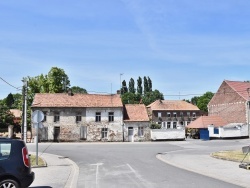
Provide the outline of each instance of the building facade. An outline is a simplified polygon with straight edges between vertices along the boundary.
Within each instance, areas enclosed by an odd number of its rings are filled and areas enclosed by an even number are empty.
[[[180,128],[185,127],[191,122],[195,120],[202,115],[203,115],[202,111],[196,106],[185,101],[179,100],[157,100],[151,104],[147,106],[148,112],[150,114],[150,118],[152,122],[153,123],[160,124],[163,130],[164,129],[176,129]]]
[[[150,125],[149,118],[147,112],[146,106],[143,104],[126,104],[124,110],[124,135],[125,141],[133,142],[134,141],[147,141],[151,140],[150,133]]]
[[[233,81],[224,80],[218,90],[208,104],[208,114],[209,116],[214,115],[220,116],[221,117],[229,123],[241,123],[245,124],[249,121],[248,116],[249,109],[248,104],[250,87],[250,83],[249,82],[245,82]]]
[[[41,140],[52,141],[123,141],[123,131],[122,127],[123,123],[123,106],[119,95],[105,95],[83,94],[61,94],[36,94],[31,108],[32,111],[39,110],[44,113],[44,118],[42,122],[43,127],[39,132]],[[33,135],[35,135],[35,129],[33,129]]]

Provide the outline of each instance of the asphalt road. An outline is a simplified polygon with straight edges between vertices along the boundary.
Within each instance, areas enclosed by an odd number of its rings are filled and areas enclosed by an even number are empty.
[[[238,186],[188,171],[171,166],[157,159],[156,155],[160,153],[179,150],[184,150],[190,146],[185,145],[185,141],[177,142],[159,142],[137,143],[39,143],[39,151],[68,157],[78,165],[80,169],[78,183],[78,188],[140,188],[181,187],[204,187],[224,187],[229,188]],[[223,141],[218,141],[216,145],[212,142],[193,141],[193,146],[203,148],[200,154],[208,153],[213,150],[217,150],[220,148],[224,148],[233,147],[238,144],[236,141],[231,141],[227,142]],[[30,151],[35,151],[35,145],[28,145]],[[198,150],[194,152],[199,152]]]

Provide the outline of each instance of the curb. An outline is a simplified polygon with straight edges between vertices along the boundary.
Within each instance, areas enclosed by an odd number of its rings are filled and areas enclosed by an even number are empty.
[[[170,162],[166,160],[168,159],[164,159],[163,155],[168,154],[167,152],[165,153],[157,154],[156,157],[159,161],[160,159],[161,161],[170,165],[176,167],[180,169],[187,170],[187,171],[202,175],[208,177],[222,181],[228,183],[239,186],[243,186],[244,188],[244,185],[239,183],[237,183],[231,180],[226,180],[217,176],[212,175],[197,171],[198,170],[194,170],[187,167],[184,167],[173,162]],[[170,153],[179,152],[177,151],[172,151],[174,152],[170,152]],[[217,160],[219,160],[218,158]],[[231,162],[233,162],[232,160]]]
[[[76,163],[68,158],[66,159],[72,166],[71,170],[70,175],[64,188],[77,188],[77,183],[79,175],[79,168]]]

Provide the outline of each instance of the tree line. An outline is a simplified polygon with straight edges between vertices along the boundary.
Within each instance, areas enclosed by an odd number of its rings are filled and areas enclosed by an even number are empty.
[[[28,82],[27,87],[23,86],[23,94],[10,94],[5,98],[0,101],[0,128],[6,128],[10,125],[14,125],[13,119],[13,115],[10,111],[10,109],[18,109],[22,110],[23,108],[24,91],[27,90],[27,124],[29,128],[31,124],[31,112],[30,107],[32,103],[35,93],[61,93],[66,92],[70,89],[74,93],[87,93],[87,90],[78,86],[70,87],[70,81],[68,76],[63,69],[56,67],[52,67],[48,73],[49,74],[41,74],[37,76],[24,78]],[[159,99],[164,101],[164,96],[158,89],[152,90],[152,81],[149,76],[144,76],[143,79],[139,75],[135,85],[135,80],[131,77],[128,83],[124,80],[122,81],[122,85],[120,89],[121,97],[123,104],[145,104],[146,106]],[[213,96],[213,92],[207,92],[202,96],[198,97],[194,97],[190,100],[186,100],[186,101],[198,106],[198,108],[206,112],[207,112],[207,105]]]
[[[164,97],[162,93],[160,93],[160,91],[156,89],[154,91],[152,88],[152,80],[148,77],[144,76],[143,79],[139,76],[137,80],[137,87],[135,87],[135,82],[133,78],[130,78],[129,83],[127,88],[127,84],[125,80],[122,81],[122,87],[120,88],[121,94],[121,96],[123,104],[145,104],[146,106],[159,99],[164,100]]]

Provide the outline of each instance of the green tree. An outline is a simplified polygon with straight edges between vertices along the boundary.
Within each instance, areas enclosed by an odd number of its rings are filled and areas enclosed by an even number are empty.
[[[196,97],[191,98],[191,102],[193,105],[197,105],[198,99],[200,97],[194,96]]]
[[[155,101],[161,99],[159,100],[164,100],[164,98],[163,94],[158,91],[160,90],[155,90],[151,92],[147,92],[142,98],[143,103],[147,106],[148,105]]]
[[[126,81],[124,79],[122,83],[121,94],[124,94],[128,92],[128,87],[127,89]]]
[[[10,94],[8,94],[7,98],[5,100],[6,106],[10,109],[11,109],[14,103],[14,98],[11,92]]]
[[[133,78],[131,78],[129,82],[129,90],[128,91],[132,93],[135,93],[135,83]]]
[[[52,67],[48,74],[48,78],[49,92],[52,93],[60,93],[64,92],[69,88],[70,84],[70,83],[69,79],[67,75],[64,71],[65,70],[56,67]]]
[[[0,128],[8,128],[8,125],[13,125],[14,123],[14,116],[10,111],[7,106],[3,107],[5,106],[1,106],[0,109]]]
[[[144,76],[144,95],[149,92],[148,81],[146,76]]]
[[[152,92],[152,82],[150,78],[148,76],[148,86],[149,92]]]
[[[142,85],[142,80],[140,76],[137,81],[137,93],[141,94],[142,96],[142,90],[143,92]]]
[[[141,95],[136,93],[126,92],[128,93],[123,94],[122,96],[122,100],[123,104],[139,104],[141,99]]]
[[[78,86],[74,86],[72,87],[71,88],[72,92],[75,93],[87,94],[87,90]]]
[[[201,110],[205,112],[208,112],[207,106],[210,101],[214,95],[212,92],[206,92],[206,93],[198,98],[197,103],[197,107]]]

